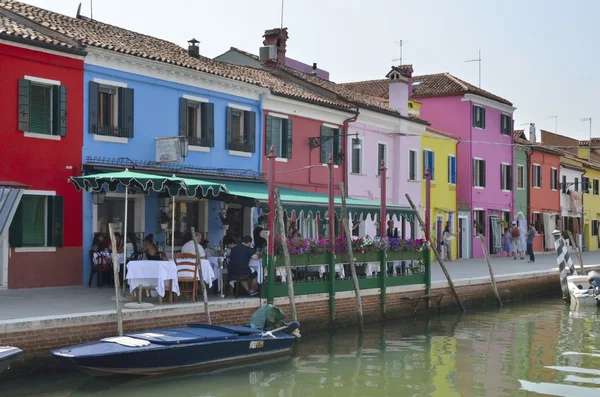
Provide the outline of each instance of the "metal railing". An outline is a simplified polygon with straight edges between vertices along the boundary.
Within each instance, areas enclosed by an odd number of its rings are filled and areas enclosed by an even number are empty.
[[[109,125],[97,125],[93,127],[92,133],[97,135],[117,137],[128,137],[130,136],[129,132],[129,128],[122,127]]]

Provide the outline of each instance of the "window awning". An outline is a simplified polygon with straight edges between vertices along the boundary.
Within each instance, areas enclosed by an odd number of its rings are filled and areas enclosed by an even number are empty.
[[[23,189],[28,186],[16,183],[10,183],[0,182],[0,237],[8,230],[21,199],[23,193]]]
[[[294,189],[291,188],[279,187],[282,204],[289,218],[294,211],[297,217],[302,213],[305,217],[310,215],[315,216],[319,214],[323,215],[328,209],[328,195],[319,193]],[[226,192],[235,199],[245,198],[255,200],[258,206],[267,212],[268,196],[268,188],[267,184],[260,182],[218,181],[213,181],[226,186]],[[374,215],[379,214],[380,208],[380,202],[376,201],[347,198],[347,210],[352,213],[354,218],[364,217],[368,214]],[[389,216],[412,218],[414,214],[411,208],[389,204],[385,207]],[[339,219],[341,211],[341,197],[335,197],[336,215]]]

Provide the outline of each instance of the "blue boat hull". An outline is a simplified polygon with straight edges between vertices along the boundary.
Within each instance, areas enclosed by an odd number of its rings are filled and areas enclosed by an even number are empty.
[[[285,333],[277,333],[273,336],[261,336],[260,330],[251,334],[246,327],[214,327],[193,326],[168,330],[152,330],[126,336],[147,345],[134,347],[108,342],[106,340],[63,348],[52,352],[55,357],[67,360],[84,369],[110,373],[140,375],[154,375],[183,370],[205,371],[288,355],[292,352],[295,337]]]
[[[5,346],[0,346],[0,374],[2,374],[9,366],[12,361],[23,352],[21,350],[15,347]]]

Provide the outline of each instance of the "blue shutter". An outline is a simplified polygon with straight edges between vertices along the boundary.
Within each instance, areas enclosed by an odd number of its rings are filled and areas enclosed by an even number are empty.
[[[423,153],[423,180],[425,180],[425,175],[427,168],[429,165],[429,152],[426,150],[424,150]]]
[[[452,157],[452,181],[455,185],[457,182],[457,161],[456,157]]]

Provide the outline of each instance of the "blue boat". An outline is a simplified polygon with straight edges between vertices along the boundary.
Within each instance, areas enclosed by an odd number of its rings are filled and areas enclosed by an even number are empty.
[[[9,366],[12,361],[18,356],[22,353],[22,350],[18,348],[9,346],[0,346],[0,374],[2,374]]]
[[[287,326],[268,332],[249,327],[225,325],[221,326],[188,323],[187,327],[171,329],[158,329],[129,334],[119,337],[106,338],[96,342],[76,345],[56,350],[52,352],[55,357],[70,361],[81,368],[94,371],[119,374],[144,375],[154,375],[183,370],[206,371],[224,367],[255,362],[291,354],[295,339],[294,333],[299,329],[299,322],[291,322]]]

